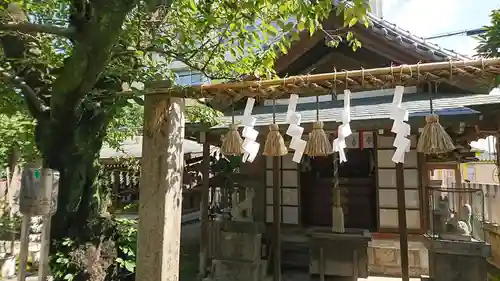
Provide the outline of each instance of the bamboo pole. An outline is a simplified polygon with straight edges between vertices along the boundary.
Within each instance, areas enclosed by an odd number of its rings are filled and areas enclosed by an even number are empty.
[[[308,75],[291,76],[287,78],[279,79],[256,81],[248,81],[228,83],[218,84],[204,84],[193,87],[202,90],[209,90],[213,89],[222,90],[231,89],[233,90],[247,88],[259,88],[273,86],[277,86],[289,84],[295,84],[300,81],[307,82],[316,82],[328,80],[344,80],[348,77],[363,77],[383,75],[390,75],[402,73],[405,74],[414,74],[432,71],[444,70],[448,70],[459,67],[476,67],[485,68],[489,66],[500,66],[500,58],[489,58],[489,59],[454,61],[430,63],[424,63],[408,65],[402,65],[391,67],[375,68],[373,69],[344,71],[333,73],[328,73]]]
[[[175,96],[175,92],[206,92],[227,90],[226,95],[232,95],[230,92],[242,89],[262,89],[268,87],[294,85],[300,82],[321,82],[330,80],[343,81],[348,78],[363,77],[371,77],[383,75],[388,75],[392,76],[396,74],[414,75],[418,73],[424,74],[426,72],[440,71],[445,70],[452,71],[459,68],[470,67],[479,68],[479,70],[484,70],[488,67],[495,66],[500,67],[500,58],[487,58],[489,59],[471,60],[453,61],[429,63],[421,63],[409,65],[402,65],[390,67],[344,71],[337,72],[308,75],[291,76],[286,78],[268,80],[235,82],[215,84],[204,84],[195,86],[179,88],[153,88],[148,91],[153,94],[166,93]],[[255,95],[260,96],[261,92],[255,90]],[[456,72],[458,75],[461,71]]]
[[[500,73],[500,58],[487,58],[489,59],[450,61],[446,62],[424,63],[369,69],[365,69],[318,74],[293,76],[281,79],[234,82],[214,84],[205,84],[186,87],[182,86],[172,87],[159,83],[155,83],[146,87],[145,91],[138,93],[131,91],[118,92],[117,95],[122,96],[161,95],[166,95],[170,97],[193,98],[203,98],[219,96],[229,97],[233,99],[247,96],[252,97],[260,96],[265,97],[270,96],[277,97],[289,92],[291,87],[299,96],[324,95],[330,95],[329,87],[337,83],[343,84],[345,80],[354,82],[352,89],[358,88],[367,89],[385,87],[371,82],[387,83],[395,81],[394,76],[411,78],[419,73],[428,81],[439,81],[446,80],[443,73],[432,73],[442,71],[447,71],[451,82],[454,75],[456,77],[466,76],[470,78],[486,79]],[[365,81],[358,84],[351,78],[360,78]],[[321,90],[310,88],[309,82]],[[328,85],[317,86],[313,83],[324,83]],[[462,68],[469,68],[469,72]],[[300,91],[302,87],[306,91]],[[101,99],[107,96],[100,96]]]

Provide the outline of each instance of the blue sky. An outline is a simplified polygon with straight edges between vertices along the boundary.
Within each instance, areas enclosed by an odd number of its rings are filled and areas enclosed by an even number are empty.
[[[470,0],[381,0],[383,3],[383,18],[409,31],[413,34],[422,37],[427,37],[439,34],[464,30],[479,28],[490,23],[489,15],[492,10],[500,7],[500,0],[478,0],[474,1]],[[444,48],[453,50],[465,55],[475,55],[474,49],[478,42],[474,38],[463,35],[456,35],[451,37],[431,40],[434,43]],[[488,140],[484,139],[477,142],[472,142],[471,146],[483,149],[488,151]],[[495,142],[491,137],[489,141]],[[493,143],[493,151],[495,151]]]
[[[500,0],[478,0],[474,1],[470,0],[383,0],[383,18],[396,24],[401,28],[405,29],[418,36],[426,37],[444,33],[478,28],[490,23],[489,16],[491,10],[500,7]],[[462,35],[457,35],[452,37],[432,40],[430,41],[444,48],[454,50],[465,55],[473,55],[477,41],[473,38]]]

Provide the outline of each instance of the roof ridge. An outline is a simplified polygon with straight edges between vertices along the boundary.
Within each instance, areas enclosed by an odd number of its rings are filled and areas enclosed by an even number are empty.
[[[431,49],[435,52],[441,52],[444,56],[440,57],[447,57],[447,59],[451,59],[462,60],[472,59],[471,57],[460,53],[455,51],[451,49],[444,48],[437,44],[430,42],[422,37],[413,34],[409,31],[399,27],[395,24],[383,18],[377,16],[369,12],[367,17],[374,23],[371,27],[378,28],[374,24],[379,24],[383,28],[388,29],[393,32],[401,36],[420,44],[428,49]]]
[[[426,53],[432,53],[433,59],[438,61],[453,60],[470,60],[472,57],[459,53],[453,50],[444,48],[434,43],[430,42],[419,36],[413,35],[410,31],[400,28],[396,24],[379,17],[368,11],[367,16],[372,23],[371,28],[378,29],[375,32],[387,34],[391,32],[397,34],[391,37],[406,37],[399,43],[402,45],[413,45],[417,52]],[[352,5],[352,3],[341,1],[343,0],[333,0],[333,5],[336,6],[342,2],[346,5]],[[411,42],[404,44],[404,39]]]

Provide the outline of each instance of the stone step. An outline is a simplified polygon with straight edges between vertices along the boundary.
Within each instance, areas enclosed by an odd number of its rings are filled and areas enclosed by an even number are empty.
[[[282,244],[282,266],[286,268],[308,268],[310,259],[309,250],[309,245],[306,243],[284,242]]]

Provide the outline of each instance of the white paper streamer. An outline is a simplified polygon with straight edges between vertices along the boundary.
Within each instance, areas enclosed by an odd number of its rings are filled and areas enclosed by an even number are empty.
[[[252,112],[255,103],[255,99],[253,98],[248,98],[247,101],[244,111],[243,115],[246,116],[250,116]]]
[[[402,98],[404,91],[404,87],[402,86],[396,86],[395,88],[395,92],[393,98],[393,105],[400,106],[402,102]]]
[[[242,137],[246,138],[244,139],[249,139],[254,141],[256,140],[258,135],[258,131],[256,130],[252,127],[244,127],[242,134]]]
[[[256,141],[258,135],[258,131],[253,128],[256,123],[256,118],[251,116],[252,111],[255,103],[255,98],[248,98],[244,111],[243,116],[241,123],[244,127],[243,130],[242,135],[244,139],[242,146],[244,153],[242,158],[242,162],[253,162],[259,150],[260,146]]]
[[[336,139],[335,138],[332,145],[333,147],[333,151],[339,153],[339,159],[340,163],[346,162],[347,160],[344,149],[346,148],[346,144],[345,139],[352,134],[352,131],[349,124],[351,120],[350,104],[351,94],[350,90],[346,89],[344,92],[344,107],[340,113],[340,117],[342,124],[338,128],[338,135]]]
[[[297,163],[300,163],[307,142],[301,139],[304,129],[304,128],[300,126],[301,119],[301,115],[295,112],[297,104],[299,97],[297,94],[291,94],[290,97],[286,117],[286,121],[290,124],[286,132],[286,135],[293,137],[290,143],[289,148],[295,150],[292,160]]]
[[[293,124],[291,124],[288,128],[286,132],[286,135],[290,136],[293,138],[299,138],[302,136],[304,129],[303,127]]]
[[[404,91],[404,87],[400,86],[396,86],[394,94],[393,101],[390,111],[390,119],[394,120],[391,132],[396,133],[393,146],[397,148],[391,160],[395,163],[404,163],[405,153],[410,151],[411,144],[411,140],[407,138],[411,132],[411,128],[409,124],[405,123],[405,121],[408,121],[409,115],[408,111],[402,108],[401,109],[402,98]]]
[[[292,142],[294,141],[294,152],[292,160],[293,162],[300,163],[307,143],[305,140],[299,139],[295,139],[295,141],[292,138]]]
[[[294,112],[295,114],[297,104],[298,102],[299,96],[296,94],[291,94],[289,100],[288,108],[287,110],[286,121],[290,123],[289,119]]]

